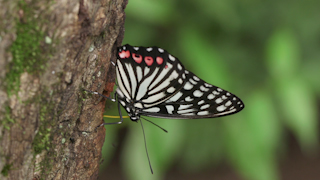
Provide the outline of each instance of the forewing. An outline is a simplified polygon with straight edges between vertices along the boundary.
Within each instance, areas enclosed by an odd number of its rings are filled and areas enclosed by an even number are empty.
[[[117,79],[121,92],[128,100],[132,100],[135,107],[141,109],[149,108],[166,101],[182,88],[186,78],[185,69],[178,59],[159,47],[133,47],[129,45],[125,45],[118,48],[116,67]]]
[[[185,71],[186,73],[186,82],[181,90],[169,99],[162,103],[152,107],[141,110],[140,114],[147,116],[164,118],[179,119],[189,119],[208,118],[219,117],[236,113],[240,111],[244,108],[244,104],[238,97],[231,93],[220,88],[207,83],[199,78],[189,71]]]

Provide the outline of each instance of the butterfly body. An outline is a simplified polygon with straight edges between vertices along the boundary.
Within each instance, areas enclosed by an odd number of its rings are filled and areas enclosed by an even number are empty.
[[[119,103],[124,107],[132,121],[138,121],[141,115],[146,116],[175,119],[193,119],[218,117],[232,114],[240,111],[244,108],[244,104],[238,97],[231,93],[213,85],[207,83],[189,71],[185,69],[183,65],[178,59],[161,48],[155,47],[134,47],[129,45],[125,45],[118,48],[116,66],[117,80],[119,85],[116,91]]]

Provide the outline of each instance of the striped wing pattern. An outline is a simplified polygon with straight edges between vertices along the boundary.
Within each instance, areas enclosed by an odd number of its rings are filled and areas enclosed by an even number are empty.
[[[193,73],[186,70],[187,77],[187,81],[181,90],[165,102],[150,108],[144,109],[140,113],[141,115],[164,118],[179,119],[189,119],[208,118],[219,117],[236,113],[240,111],[244,108],[244,104],[238,97],[231,93],[220,88],[207,83],[196,76]]]
[[[187,71],[178,59],[159,47],[134,47],[129,45],[125,45],[118,48],[116,67],[118,85],[117,93],[119,102],[126,110],[133,121],[140,119],[140,115],[164,118],[189,119],[218,117],[232,114],[241,111],[244,107],[243,102],[237,97],[231,93],[222,89],[207,83],[196,76],[191,72]]]

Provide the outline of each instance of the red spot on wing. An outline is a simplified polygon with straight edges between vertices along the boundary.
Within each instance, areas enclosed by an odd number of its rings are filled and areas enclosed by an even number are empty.
[[[144,58],[147,65],[150,66],[153,64],[153,58],[151,56],[147,56]]]
[[[130,52],[128,49],[127,51],[123,50],[124,51],[119,52],[119,57],[122,59],[131,57],[130,56]]]
[[[141,63],[143,58],[141,58],[143,57],[139,54],[132,53],[132,57],[135,61],[136,62],[140,64]]]
[[[168,65],[165,65],[165,69],[169,68],[168,67]]]
[[[156,61],[160,66],[163,62],[163,58],[161,57],[157,57],[156,60]]]

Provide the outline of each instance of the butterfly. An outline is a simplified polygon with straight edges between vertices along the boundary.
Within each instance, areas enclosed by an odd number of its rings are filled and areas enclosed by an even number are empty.
[[[115,64],[118,87],[116,90],[116,94],[118,101],[124,108],[132,121],[138,121],[141,116],[146,116],[162,118],[177,119],[188,119],[211,118],[229,115],[239,112],[244,108],[244,103],[235,95],[214,85],[207,83],[185,68],[178,58],[172,55],[162,48],[156,47],[135,47],[127,44],[118,48],[117,55],[117,59]]]

